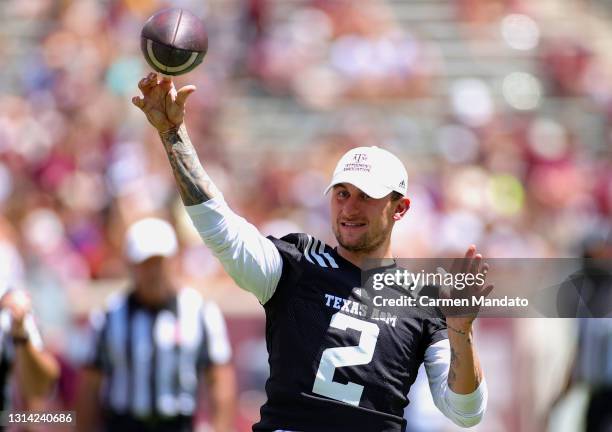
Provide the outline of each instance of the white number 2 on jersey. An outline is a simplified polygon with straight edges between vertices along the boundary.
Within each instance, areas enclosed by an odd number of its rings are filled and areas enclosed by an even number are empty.
[[[362,365],[367,364],[372,360],[379,333],[379,327],[374,323],[360,320],[339,312],[332,316],[330,327],[342,330],[350,328],[361,332],[358,346],[330,348],[323,351],[312,392],[353,405],[358,406],[363,392],[364,386],[351,382],[344,384],[332,381],[336,367]]]

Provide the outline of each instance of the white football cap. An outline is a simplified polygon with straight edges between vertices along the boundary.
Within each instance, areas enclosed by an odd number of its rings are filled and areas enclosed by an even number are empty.
[[[408,178],[407,171],[401,160],[388,151],[373,145],[372,147],[358,147],[350,150],[342,156],[335,169],[332,180],[324,193],[326,194],[336,185],[343,183],[349,183],[360,189],[369,196],[376,199],[382,198],[394,191],[405,196],[407,192]]]
[[[175,255],[178,249],[178,244],[175,232],[172,226],[164,220],[156,218],[144,218],[132,224],[126,232],[124,253],[128,261],[134,264],[138,264],[148,259],[156,256],[169,257]]]

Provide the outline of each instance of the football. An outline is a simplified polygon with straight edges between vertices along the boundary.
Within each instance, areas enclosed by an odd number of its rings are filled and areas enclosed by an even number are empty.
[[[191,12],[180,8],[172,8],[159,11],[150,17],[146,22],[141,31],[141,50],[148,64],[156,71],[166,75],[180,75],[191,71],[201,63],[208,49],[208,37],[203,22]]]

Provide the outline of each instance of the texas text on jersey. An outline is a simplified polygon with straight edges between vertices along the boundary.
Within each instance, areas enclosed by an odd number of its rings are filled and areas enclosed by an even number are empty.
[[[254,431],[271,431],[279,429],[302,431],[375,431],[380,432],[403,431],[406,423],[401,414],[409,401],[406,396],[415,379],[428,346],[447,337],[445,320],[428,318],[411,308],[394,308],[374,307],[371,300],[373,292],[361,287],[361,270],[323,243],[306,234],[291,234],[280,239],[270,238],[280,253],[283,261],[282,276],[271,299],[265,303],[267,345],[270,356],[270,376],[266,385],[268,400],[261,410],[261,421],[252,427]]]

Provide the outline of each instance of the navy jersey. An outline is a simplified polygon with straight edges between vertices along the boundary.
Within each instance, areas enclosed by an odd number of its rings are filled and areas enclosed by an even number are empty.
[[[270,238],[282,256],[283,272],[273,296],[265,303],[267,348],[269,353],[270,375],[266,385],[267,401],[261,409],[261,420],[253,426],[253,431],[273,431],[279,429],[322,432],[363,431],[389,432],[406,430],[402,415],[408,401],[406,396],[421,364],[428,346],[447,337],[445,320],[427,317],[413,307],[375,307],[372,301],[377,292],[361,287],[361,270],[338,254],[336,250],[305,234],[291,234],[280,239]]]

